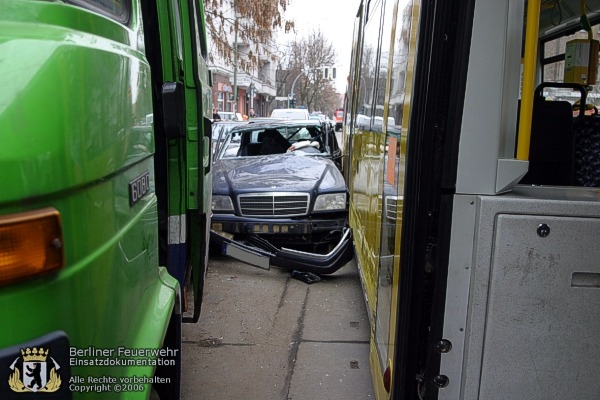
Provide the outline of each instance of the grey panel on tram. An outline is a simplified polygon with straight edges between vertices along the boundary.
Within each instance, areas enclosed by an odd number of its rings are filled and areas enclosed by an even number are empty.
[[[439,390],[439,399],[542,399],[559,398],[596,399],[600,390],[600,348],[596,345],[600,324],[600,245],[600,195],[595,189],[577,188],[555,188],[518,186],[512,193],[496,196],[456,196],[454,210],[464,218],[464,223],[453,228],[449,270],[445,317],[443,337],[452,343],[452,349],[441,356],[440,373],[449,377],[449,385]]]

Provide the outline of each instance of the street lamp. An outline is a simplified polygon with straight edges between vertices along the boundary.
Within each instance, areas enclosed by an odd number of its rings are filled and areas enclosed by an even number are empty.
[[[296,83],[298,79],[302,74],[306,72],[305,70],[301,70],[301,71],[294,80],[292,84],[291,91],[288,97],[288,108],[290,108],[290,99],[293,98],[294,92],[294,88]],[[294,104],[295,106],[295,103]]]
[[[255,86],[253,82],[251,82],[249,88],[250,104],[250,108],[254,108],[253,101],[255,94]]]

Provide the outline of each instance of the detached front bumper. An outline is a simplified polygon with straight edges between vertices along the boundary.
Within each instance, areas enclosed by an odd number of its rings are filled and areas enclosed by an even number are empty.
[[[249,264],[265,269],[270,269],[270,265],[298,271],[311,272],[318,274],[332,274],[354,258],[351,229],[345,228],[341,239],[332,251],[327,254],[310,253],[286,248],[277,248],[265,240],[256,236],[251,242],[247,241],[242,242],[234,240],[232,235],[212,230],[210,240],[221,249],[222,254],[227,255]]]

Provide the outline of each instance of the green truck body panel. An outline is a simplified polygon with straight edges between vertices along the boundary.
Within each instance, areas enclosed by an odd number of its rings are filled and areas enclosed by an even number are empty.
[[[141,9],[135,0],[126,25],[93,11],[59,2],[1,0],[0,7],[0,128],[3,143],[0,147],[0,216],[52,207],[60,212],[64,238],[65,266],[52,275],[0,285],[0,312],[1,318],[0,349],[15,346],[54,331],[65,331],[73,348],[161,348],[171,315],[180,305],[180,284],[159,261],[159,210],[155,184],[155,138],[152,118],[154,111],[151,68],[146,56]],[[203,157],[205,143],[201,116],[211,112],[207,65],[201,63],[203,100],[196,99],[197,87],[192,85],[186,92],[186,105],[194,105],[187,111],[189,140],[170,143],[168,165],[169,190],[171,215],[179,215],[200,207],[206,211],[211,206],[201,199],[206,193],[203,170],[210,165]],[[82,376],[153,376],[153,366],[71,366],[71,374]],[[145,174],[150,176],[150,190],[132,205],[129,183]],[[147,384],[144,392],[110,393],[110,398],[147,398],[150,388]],[[161,47],[163,56],[175,53],[170,38]],[[178,200],[195,191],[193,198],[182,205]],[[163,70],[173,61],[163,60]],[[192,259],[192,264],[201,265],[200,261]]]

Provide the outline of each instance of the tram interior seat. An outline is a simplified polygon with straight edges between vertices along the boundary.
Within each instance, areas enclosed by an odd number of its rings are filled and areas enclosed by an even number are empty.
[[[592,187],[600,187],[600,114],[593,115],[584,117],[585,121],[582,125],[581,129],[578,129],[576,133],[575,150],[575,184],[579,186]]]
[[[521,183],[525,184],[565,186],[574,185],[575,145],[575,135],[583,119],[573,117],[572,105],[567,101],[546,100],[542,94],[544,87],[569,87],[576,91],[582,90],[582,104],[585,104],[585,89],[580,86],[574,89],[572,85],[551,83],[543,83],[536,88],[533,107],[528,173],[522,178]]]

